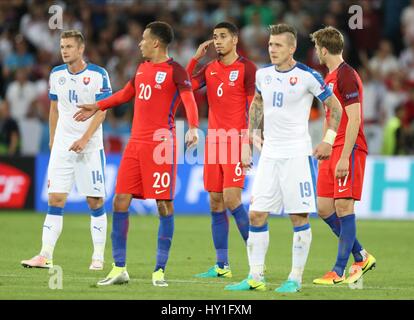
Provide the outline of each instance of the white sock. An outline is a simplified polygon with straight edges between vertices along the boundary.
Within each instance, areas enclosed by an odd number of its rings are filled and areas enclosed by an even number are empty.
[[[247,251],[250,269],[250,274],[254,280],[259,281],[263,281],[264,277],[264,269],[265,259],[267,251],[269,244],[269,232],[267,229],[266,231],[256,232],[249,231],[249,236],[247,242]]]
[[[63,215],[55,215],[47,214],[43,225],[42,242],[42,248],[40,254],[48,259],[53,259],[53,254],[54,248],[59,237],[62,231],[63,225]]]
[[[293,236],[292,255],[292,268],[290,273],[288,277],[289,280],[294,280],[301,284],[302,282],[302,277],[303,273],[306,263],[312,239],[312,235],[311,228],[302,231],[294,232]]]
[[[99,260],[104,261],[104,252],[106,240],[107,230],[107,217],[106,213],[105,213],[97,217],[91,216],[91,220],[90,227],[93,244],[94,250],[92,257],[93,260]]]

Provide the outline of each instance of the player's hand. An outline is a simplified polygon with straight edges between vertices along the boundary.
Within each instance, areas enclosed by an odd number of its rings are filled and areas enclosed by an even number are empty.
[[[194,59],[198,60],[205,56],[206,53],[209,45],[214,42],[213,41],[212,39],[210,40],[208,40],[199,45],[198,49],[197,50],[195,56],[194,54]]]
[[[262,150],[263,142],[264,142],[261,136],[257,135],[258,134],[253,134],[252,141],[253,142],[253,146],[257,148],[257,150],[261,151]]]
[[[91,117],[99,110],[99,106],[96,104],[87,104],[83,105],[78,105],[77,107],[81,109],[73,115],[73,118],[77,121],[85,121],[89,119]]]
[[[191,148],[197,145],[199,137],[198,136],[198,128],[190,128],[187,132],[185,136],[185,140],[187,147],[187,148]]]
[[[325,142],[322,142],[318,145],[317,145],[313,153],[313,154],[317,160],[328,160],[332,152],[332,146],[329,144]]]
[[[335,177],[338,179],[342,178],[348,175],[349,173],[349,159],[345,158],[340,158],[336,165],[335,172]]]
[[[69,151],[73,151],[77,153],[79,153],[83,151],[86,146],[88,142],[88,140],[81,138],[73,143],[71,147],[70,146]]]
[[[243,168],[247,169],[251,169],[252,165],[252,156],[250,144],[246,143],[244,143],[242,144],[241,157],[241,164]]]

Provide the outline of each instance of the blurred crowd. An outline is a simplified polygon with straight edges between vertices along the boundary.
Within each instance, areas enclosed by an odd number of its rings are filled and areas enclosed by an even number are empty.
[[[57,4],[63,8],[63,30],[80,29],[86,38],[85,60],[107,68],[114,93],[118,90],[132,77],[141,58],[138,46],[145,24],[155,20],[166,21],[174,27],[175,40],[170,49],[170,55],[185,67],[200,43],[211,38],[213,26],[222,21],[231,21],[240,28],[238,49],[240,54],[254,61],[259,67],[269,62],[267,49],[268,25],[283,22],[293,25],[298,31],[298,47],[294,58],[308,65],[325,75],[327,70],[319,65],[309,34],[326,25],[334,26],[343,32],[346,41],[345,58],[359,73],[364,83],[364,123],[370,154],[397,155],[414,154],[414,0],[369,0],[353,1],[331,0],[241,0],[76,0],[72,1],[0,0],[0,155],[33,155],[48,151],[49,134],[48,121],[49,114],[48,77],[53,67],[62,63],[60,55],[60,30],[50,30],[48,23],[50,18],[49,7]],[[133,109],[131,103],[109,110],[104,126],[105,152],[122,152],[129,135]],[[310,130],[315,142],[321,138],[324,113],[322,106],[315,100],[310,119]],[[352,14],[347,11],[352,4],[361,5],[363,12],[363,29],[350,30],[348,23]],[[196,96],[203,128],[205,128],[208,109],[205,93],[201,89]],[[214,49],[210,48],[204,62],[215,57]],[[183,117],[184,112],[180,110],[176,117]]]

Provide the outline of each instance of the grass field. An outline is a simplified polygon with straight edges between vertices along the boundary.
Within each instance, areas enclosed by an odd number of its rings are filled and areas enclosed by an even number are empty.
[[[20,266],[20,261],[31,257],[37,253],[41,244],[41,231],[44,215],[30,212],[0,212],[0,299],[192,299],[213,299],[217,300],[236,299],[257,299],[272,300],[297,299],[414,299],[414,264],[413,243],[414,221],[358,221],[358,237],[361,242],[377,259],[377,268],[364,276],[364,290],[351,290],[345,285],[330,287],[314,286],[311,280],[320,276],[332,267],[336,257],[337,241],[326,225],[318,219],[312,219],[313,241],[304,277],[304,283],[302,291],[296,294],[278,294],[273,291],[287,276],[290,270],[292,229],[287,218],[270,218],[270,243],[266,262],[267,268],[266,277],[269,288],[267,292],[229,292],[222,290],[226,284],[239,281],[245,277],[248,271],[248,266],[245,247],[232,219],[230,231],[230,261],[233,273],[233,279],[220,279],[206,280],[194,278],[193,274],[204,271],[215,263],[214,254],[210,231],[210,218],[206,216],[177,216],[175,222],[175,234],[165,277],[169,282],[169,288],[152,287],[151,276],[155,261],[155,254],[158,219],[153,216],[131,216],[128,243],[128,269],[131,279],[129,284],[121,286],[97,287],[96,282],[104,277],[111,268],[111,243],[110,238],[111,216],[108,223],[109,228],[106,250],[106,263],[104,271],[88,271],[92,247],[89,229],[89,216],[67,214],[64,218],[64,228],[55,250],[54,264],[63,267],[63,290],[51,290],[48,285],[50,276],[47,269],[26,269]]]

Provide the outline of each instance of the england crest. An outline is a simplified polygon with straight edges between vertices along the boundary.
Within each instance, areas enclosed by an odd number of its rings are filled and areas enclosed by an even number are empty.
[[[237,80],[239,73],[239,71],[238,70],[234,70],[230,72],[229,76],[229,80],[232,81],[232,82]]]
[[[167,73],[165,72],[158,71],[156,74],[155,79],[156,83],[159,84],[163,83],[165,81]]]
[[[289,81],[292,86],[294,86],[297,82],[298,81],[298,77],[290,77]]]
[[[88,85],[90,81],[90,77],[83,77],[83,83],[86,85]]]

